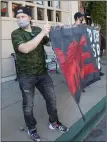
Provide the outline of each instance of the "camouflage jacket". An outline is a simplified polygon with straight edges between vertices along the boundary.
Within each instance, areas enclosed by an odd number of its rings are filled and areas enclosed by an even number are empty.
[[[41,32],[41,28],[37,27],[32,27],[32,33],[26,31],[20,28],[17,29],[12,32],[11,36],[12,42],[16,55],[16,60],[17,58],[16,64],[17,74],[30,74],[41,75],[47,72],[46,70],[45,59],[45,51],[43,45],[46,45],[44,44],[48,43],[49,39],[48,37],[44,37],[42,41],[40,43],[37,48],[34,49],[34,50],[27,54],[22,53],[18,50],[18,46],[23,43],[25,43],[31,40],[35,37]]]

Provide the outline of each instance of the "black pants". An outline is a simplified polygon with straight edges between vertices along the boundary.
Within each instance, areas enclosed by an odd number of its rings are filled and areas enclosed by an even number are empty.
[[[33,115],[33,108],[34,102],[33,104],[34,98],[34,93],[35,87],[38,89],[44,98],[46,102],[47,110],[47,111],[49,115],[49,119],[50,123],[52,123],[58,121],[58,119],[56,107],[56,98],[54,90],[54,86],[51,78],[48,74],[45,74],[40,76],[32,75],[21,75],[18,77],[20,88],[22,92],[23,102],[23,107],[24,117],[26,125],[28,128],[29,129],[33,129],[37,123]]]

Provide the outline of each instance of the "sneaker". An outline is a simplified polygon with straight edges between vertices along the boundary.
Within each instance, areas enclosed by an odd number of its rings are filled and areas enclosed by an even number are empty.
[[[85,90],[83,88],[82,92],[85,93]]]
[[[63,125],[59,122],[54,122],[56,123],[51,123],[49,126],[50,129],[53,130],[57,130],[63,133],[66,133],[69,129],[65,126]]]
[[[100,76],[104,76],[105,74],[101,72],[100,71]]]
[[[32,130],[28,130],[28,134],[32,140],[36,142],[37,140],[37,142],[40,141],[40,137],[37,133],[36,129]]]

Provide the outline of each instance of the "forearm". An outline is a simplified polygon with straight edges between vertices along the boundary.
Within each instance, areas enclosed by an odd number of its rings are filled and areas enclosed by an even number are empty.
[[[21,44],[18,48],[19,51],[23,53],[27,53],[26,54],[30,52],[36,48],[42,40],[44,38],[45,34],[42,32],[35,37],[35,38],[30,41],[26,43]]]

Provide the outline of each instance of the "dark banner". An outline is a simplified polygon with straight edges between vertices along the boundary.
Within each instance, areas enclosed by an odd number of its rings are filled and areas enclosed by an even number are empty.
[[[74,98],[77,103],[79,103],[80,100],[81,90],[88,85],[100,79],[99,70],[100,70],[99,51],[99,37],[98,39],[99,34],[94,28],[86,26],[81,25],[77,27],[68,28],[70,27],[61,27],[63,28],[58,27],[54,27],[51,29],[50,36],[52,44],[53,50],[54,50],[59,63],[60,67],[68,86],[69,91],[70,91]]]
[[[86,86],[91,84],[96,81],[100,79],[100,75],[99,72],[101,68],[100,65],[101,67],[100,62],[100,52],[99,37],[99,31],[98,31],[93,27],[81,25],[82,26],[78,27],[82,29],[82,36],[85,38],[86,42],[82,48],[82,52],[81,53],[83,64],[84,80],[84,87],[86,87]]]

